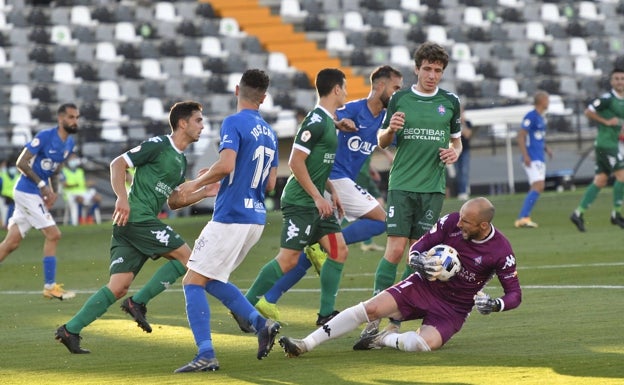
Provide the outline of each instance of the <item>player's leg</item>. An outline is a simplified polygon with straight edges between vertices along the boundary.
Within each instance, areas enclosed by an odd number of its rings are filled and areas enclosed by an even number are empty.
[[[544,189],[545,181],[545,162],[532,161],[529,167],[523,164],[525,170],[530,184],[530,189],[525,198],[517,219],[514,223],[515,227],[534,228],[538,226],[535,222],[532,221],[530,217],[532,210]]]
[[[339,287],[345,262],[348,254],[348,248],[341,233],[339,231],[339,227],[337,222],[324,221],[323,229],[326,234],[319,241],[322,247],[328,251],[328,258],[322,267],[320,275],[321,285],[320,307],[316,324],[321,325],[333,317],[339,312],[335,310],[335,302]]]
[[[622,204],[624,197],[624,168],[617,168],[614,172],[615,179],[613,187],[613,208],[611,214],[611,224],[618,225],[624,229],[624,219],[621,213]],[[620,162],[622,167],[624,167],[624,161]]]
[[[12,252],[18,248],[23,238],[23,236],[19,228],[18,224],[11,221],[12,217],[9,221],[8,230],[6,235],[4,239],[0,244],[0,263]]]

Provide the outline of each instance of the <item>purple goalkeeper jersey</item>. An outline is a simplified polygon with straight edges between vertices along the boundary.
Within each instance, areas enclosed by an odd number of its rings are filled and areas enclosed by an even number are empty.
[[[497,229],[493,225],[490,235],[485,239],[480,241],[463,239],[461,231],[457,225],[459,218],[459,213],[455,212],[442,217],[432,228],[432,229],[411,246],[410,251],[425,252],[439,244],[445,244],[457,249],[462,267],[460,271],[447,282],[422,280],[428,286],[433,296],[453,306],[456,311],[470,312],[474,304],[474,297],[495,274],[503,287],[504,294],[501,298],[503,302],[503,310],[510,310],[519,306],[521,301],[521,289],[517,275],[515,255],[507,238]]]

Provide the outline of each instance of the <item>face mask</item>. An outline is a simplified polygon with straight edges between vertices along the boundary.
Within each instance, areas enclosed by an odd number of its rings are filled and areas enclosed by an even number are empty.
[[[68,166],[69,167],[73,169],[77,168],[80,164],[80,160],[78,159],[72,159],[67,162]]]
[[[7,173],[12,177],[16,175],[17,171],[17,168],[14,166],[7,168]]]

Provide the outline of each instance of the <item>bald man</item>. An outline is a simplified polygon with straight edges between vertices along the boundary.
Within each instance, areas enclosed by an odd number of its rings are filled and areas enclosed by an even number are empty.
[[[514,252],[507,238],[491,224],[496,210],[488,198],[478,197],[465,202],[459,211],[444,216],[421,238],[410,247],[409,263],[417,272],[367,301],[346,309],[324,325],[301,340],[282,336],[279,342],[289,357],[295,357],[310,351],[323,342],[337,338],[355,329],[363,323],[388,317],[401,321],[423,319],[419,330],[400,333],[394,322],[377,334],[361,337],[352,348],[356,350],[378,349],[388,347],[411,352],[423,352],[439,349],[455,334],[460,331],[474,305],[481,314],[511,310],[519,306],[521,302],[521,290],[517,274]],[[457,249],[462,266],[461,270],[447,282],[436,280],[442,266],[432,264],[425,254],[438,244],[445,244]],[[495,273],[505,293],[502,297],[493,299],[481,291]]]

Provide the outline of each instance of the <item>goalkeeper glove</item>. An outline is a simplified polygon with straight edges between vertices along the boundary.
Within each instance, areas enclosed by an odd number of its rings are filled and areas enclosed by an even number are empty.
[[[500,298],[493,299],[487,294],[480,291],[475,297],[475,305],[477,309],[481,314],[486,315],[492,312],[499,312],[502,307],[502,302]]]
[[[422,276],[430,281],[436,280],[441,271],[443,267],[439,264],[440,260],[433,258],[429,258],[426,254],[415,251],[410,254],[409,261],[409,266]]]

